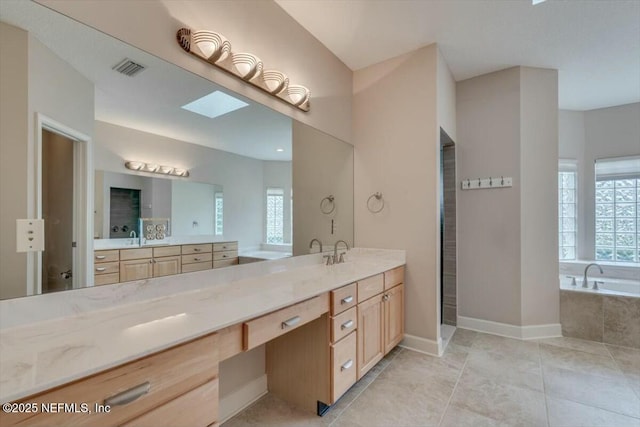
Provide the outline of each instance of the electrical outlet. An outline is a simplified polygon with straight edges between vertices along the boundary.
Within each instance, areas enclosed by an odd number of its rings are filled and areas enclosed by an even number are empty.
[[[29,252],[44,251],[44,219],[16,219],[16,252]]]

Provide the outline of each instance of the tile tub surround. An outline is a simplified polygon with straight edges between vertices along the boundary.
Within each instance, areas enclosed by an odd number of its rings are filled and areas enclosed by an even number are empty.
[[[640,378],[640,350],[614,346],[571,338],[554,338],[535,341],[523,341],[484,334],[462,329],[457,329],[442,357],[438,358],[404,349],[395,350],[368,375],[367,381],[353,388],[322,418],[302,412],[268,394],[246,410],[224,423],[221,427],[258,426],[349,426],[386,427],[391,425],[458,427],[498,426],[571,427],[581,426],[640,427],[640,388],[636,386]]]
[[[605,295],[595,293],[560,289],[560,316],[563,336],[583,339],[628,347],[640,348],[640,297],[628,297]]]
[[[0,401],[5,402],[27,396],[162,350],[186,341],[273,311],[358,280],[405,264],[405,252],[400,250],[356,249],[350,251],[344,264],[326,267],[318,254],[166,277],[103,287],[66,292],[60,298],[54,294],[14,300],[0,301],[0,312],[3,317],[0,332]],[[43,312],[37,317],[28,315]],[[7,311],[16,314],[13,319]]]

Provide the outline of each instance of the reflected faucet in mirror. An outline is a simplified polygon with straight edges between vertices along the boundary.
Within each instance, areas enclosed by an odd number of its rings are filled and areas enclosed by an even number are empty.
[[[344,254],[345,256],[346,252],[341,252],[338,258],[338,247],[340,243],[344,243],[347,252],[350,248],[347,242],[343,240],[338,240],[334,245],[333,263],[337,264],[342,263],[344,263]]]
[[[319,245],[319,252],[322,253],[323,251],[323,247],[322,243],[319,239],[315,238],[313,239],[312,239],[309,246],[310,251],[313,247],[314,242],[317,242]]]

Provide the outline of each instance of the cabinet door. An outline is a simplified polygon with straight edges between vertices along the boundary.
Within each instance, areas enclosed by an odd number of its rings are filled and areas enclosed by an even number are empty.
[[[403,339],[404,333],[404,285],[400,284],[385,293],[384,300],[384,332],[385,354],[391,351]]]
[[[384,340],[383,336],[384,306],[381,293],[358,305],[357,309],[358,315],[358,328],[357,332],[358,338],[357,354],[358,364],[358,379],[365,375],[384,355]]]
[[[137,260],[120,261],[120,281],[124,282],[144,279],[152,277],[153,271],[152,259],[141,259]]]
[[[171,275],[179,274],[181,271],[181,256],[171,256],[169,257],[164,257],[154,258],[153,267],[153,277],[157,277]]]

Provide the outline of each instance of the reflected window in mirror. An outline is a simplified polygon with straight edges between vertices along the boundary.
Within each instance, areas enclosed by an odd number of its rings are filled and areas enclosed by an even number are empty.
[[[223,234],[223,192],[216,192],[215,195],[215,235],[219,235],[219,236]]]
[[[281,188],[267,188],[266,199],[266,244],[284,244],[284,190]]]

